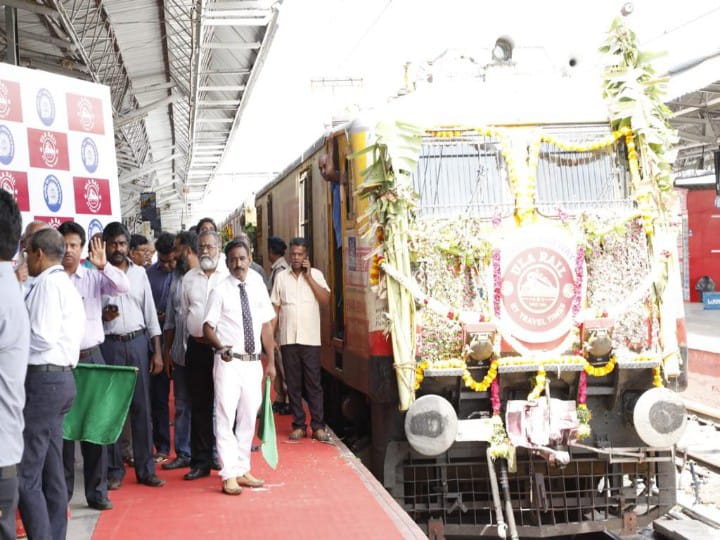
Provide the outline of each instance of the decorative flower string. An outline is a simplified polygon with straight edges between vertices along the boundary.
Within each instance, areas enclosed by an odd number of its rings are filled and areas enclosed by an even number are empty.
[[[616,356],[612,356],[605,365],[601,366],[593,366],[587,361],[583,370],[589,375],[596,377],[602,377],[610,374],[614,369],[616,365],[617,360]]]
[[[543,365],[541,364],[536,374],[534,387],[528,396],[527,401],[533,401],[537,400],[545,389],[546,377],[546,372]]]
[[[493,460],[499,458],[508,459],[513,451],[513,449],[507,434],[501,415],[501,404],[499,383],[496,377],[490,387],[492,410],[492,419],[491,417],[492,430],[489,442],[490,442],[489,451],[490,455]]]
[[[659,365],[654,368],[653,369],[653,386],[656,387],[662,387],[664,386],[663,379],[661,373],[661,369],[660,365]]]
[[[379,285],[380,280],[380,266],[386,261],[380,253],[382,245],[384,241],[384,231],[382,226],[378,226],[376,229],[376,240],[374,248],[376,253],[372,256],[372,261],[369,270],[369,284],[371,287]]]
[[[577,414],[579,426],[578,425],[577,438],[580,440],[588,438],[591,433],[590,421],[592,417],[592,413],[587,406],[587,373],[583,371],[579,375],[577,402]]]
[[[497,376],[498,364],[497,360],[493,359],[490,364],[490,366],[486,375],[482,381],[478,382],[474,379],[471,373],[467,368],[463,371],[462,378],[466,387],[477,392],[485,392],[490,386]]]

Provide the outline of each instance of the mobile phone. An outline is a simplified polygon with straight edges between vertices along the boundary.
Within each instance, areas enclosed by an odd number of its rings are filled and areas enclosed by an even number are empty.
[[[118,306],[114,304],[107,304],[106,307],[109,311],[116,312],[118,311]]]

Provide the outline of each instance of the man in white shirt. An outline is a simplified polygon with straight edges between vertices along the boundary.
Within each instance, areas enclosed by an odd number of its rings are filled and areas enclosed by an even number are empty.
[[[29,352],[30,328],[28,315],[11,261],[18,247],[22,223],[20,211],[11,194],[0,188],[0,229],[4,234],[0,235],[0,308],[0,388],[0,450],[0,524],[0,540],[14,540],[16,535],[15,517],[18,501],[18,484],[17,469],[23,455],[23,433],[24,425],[23,408],[25,404],[25,382]]]
[[[213,429],[213,404],[214,400],[213,371],[214,351],[203,333],[203,323],[205,316],[208,296],[215,286],[228,275],[227,269],[218,266],[220,255],[220,237],[215,231],[203,230],[198,236],[198,244],[199,266],[189,271],[183,278],[182,304],[188,336],[186,360],[191,406],[191,470],[183,477],[188,481],[208,476],[213,465],[212,452],[215,440]]]
[[[92,240],[88,258],[93,265],[93,269],[80,265],[82,252],[86,239],[86,233],[82,226],[72,220],[61,224],[58,230],[63,236],[65,243],[65,253],[61,264],[82,297],[86,313],[84,324],[84,332],[78,361],[88,364],[106,364],[99,346],[105,340],[102,318],[102,296],[128,293],[130,285],[127,276],[119,269],[107,263],[105,246],[100,236]],[[112,505],[107,496],[107,483],[108,463],[107,446],[81,441],[80,445],[83,458],[83,469],[85,496],[88,506],[97,510],[111,510]],[[71,498],[74,486],[75,456],[75,441],[64,440],[63,455],[65,475],[69,499]]]
[[[58,231],[49,228],[38,231],[33,235],[27,261],[29,274],[36,278],[24,299],[29,313],[31,333],[29,365],[26,379],[25,428],[23,435],[25,445],[19,473],[20,500],[19,505],[22,521],[30,538],[55,539],[64,540],[66,536],[68,499],[62,460],[62,425],[64,416],[70,409],[75,397],[75,384],[72,371],[78,360],[85,325],[77,323],[86,319],[82,298],[60,265],[65,249],[64,239]]]
[[[225,249],[227,265],[231,275],[218,284],[210,294],[203,328],[205,336],[215,350],[213,377],[215,390],[216,430],[217,448],[222,467],[220,474],[223,480],[222,491],[231,495],[241,494],[242,486],[259,487],[263,485],[263,481],[256,478],[250,473],[250,454],[257,413],[262,400],[262,379],[263,369],[260,360],[261,342],[267,352],[268,363],[267,372],[270,377],[275,377],[273,328],[271,322],[275,316],[264,282],[257,272],[250,271],[250,246],[238,239],[229,242]]]

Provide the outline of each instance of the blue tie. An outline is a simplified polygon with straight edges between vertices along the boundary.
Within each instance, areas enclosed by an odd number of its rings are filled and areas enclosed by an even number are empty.
[[[254,335],[252,323],[252,318],[250,310],[248,298],[244,283],[240,283],[239,285],[242,311],[243,324],[245,351],[250,354],[254,354],[255,348]]]

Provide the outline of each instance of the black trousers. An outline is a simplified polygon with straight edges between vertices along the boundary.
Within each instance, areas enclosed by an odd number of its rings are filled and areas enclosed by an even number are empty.
[[[108,453],[107,446],[80,441],[80,445],[83,461],[84,488],[86,500],[89,504],[107,499],[107,487]],[[63,440],[63,463],[69,501],[72,497],[75,478],[75,455],[76,441]],[[83,363],[104,365],[105,361],[99,348],[89,356],[80,360]]]
[[[18,503],[18,480],[15,476],[14,478],[0,479],[0,540],[16,540],[16,532],[15,515]]]
[[[214,353],[212,347],[208,344],[201,343],[191,336],[188,340],[186,356],[186,361],[191,408],[191,468],[195,468],[209,470],[212,465],[212,456],[215,440],[213,426],[214,387],[213,374]]]
[[[293,428],[306,429],[306,416],[303,406],[303,395],[307,401],[311,419],[311,429],[314,431],[325,427],[323,405],[323,392],[321,384],[321,373],[320,346],[313,346],[293,344],[281,346],[281,351],[285,372],[286,382],[290,404],[293,416]]]
[[[150,343],[144,332],[128,342],[106,340],[101,346],[102,353],[108,365],[131,366],[138,368],[136,383],[129,411],[135,466],[136,480],[141,481],[156,473],[153,457],[152,431],[150,411],[149,381],[150,377],[149,368]],[[108,477],[117,480],[123,480],[125,473],[125,468],[122,460],[121,445],[119,441],[108,447]]]

